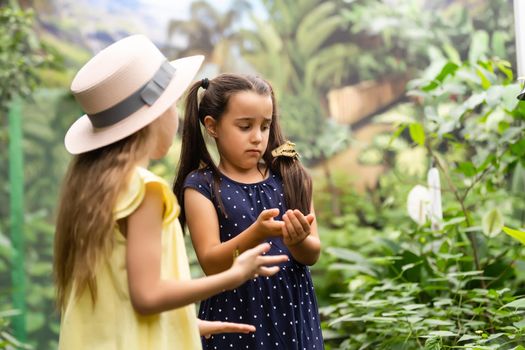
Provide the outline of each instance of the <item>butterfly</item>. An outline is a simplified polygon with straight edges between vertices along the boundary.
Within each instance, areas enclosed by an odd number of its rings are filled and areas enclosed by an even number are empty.
[[[291,141],[286,141],[285,143],[281,145],[274,149],[271,153],[273,157],[277,157],[282,156],[297,159],[299,158],[299,154],[295,149],[295,143],[289,142]]]

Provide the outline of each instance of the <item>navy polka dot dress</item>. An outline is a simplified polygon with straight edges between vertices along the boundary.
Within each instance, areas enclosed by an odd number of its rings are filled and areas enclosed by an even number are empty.
[[[231,349],[268,349],[299,350],[324,349],[317,304],[309,269],[304,265],[294,260],[281,238],[274,238],[266,240],[271,244],[270,255],[288,254],[290,261],[283,263],[279,272],[271,277],[259,277],[248,281],[236,289],[219,294],[201,302],[199,313],[201,319],[253,324],[257,332],[249,334],[219,334],[203,340],[203,348],[216,350]],[[222,242],[229,240],[249,227],[264,209],[279,208],[280,213],[276,220],[282,220],[281,216],[286,210],[282,182],[279,176],[271,173],[267,179],[257,183],[247,184],[237,182],[221,174],[220,193],[228,218],[222,215],[212,190],[213,178],[210,168],[193,171],[186,179],[183,187],[195,189],[212,201],[216,208],[220,226],[220,238]]]

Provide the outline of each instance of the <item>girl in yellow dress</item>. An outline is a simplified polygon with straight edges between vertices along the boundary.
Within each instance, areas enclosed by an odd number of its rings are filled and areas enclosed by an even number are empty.
[[[249,333],[256,329],[251,325],[197,320],[193,303],[223,291],[233,289],[257,275],[270,276],[279,271],[277,266],[267,267],[287,260],[287,256],[262,256],[271,248],[265,243],[239,255],[230,269],[212,276],[191,280],[186,252],[178,218],[180,207],[168,184],[162,179],[147,170],[148,162],[166,155],[178,126],[175,104],[195,76],[203,60],[202,56],[188,57],[169,62],[149,39],[141,35],[133,35],[111,45],[97,54],[80,69],[71,85],[71,91],[86,114],[77,120],[69,129],[65,138],[66,149],[75,156],[64,179],[57,220],[54,256],[54,272],[57,288],[57,301],[61,311],[60,349],[188,350],[201,348],[199,333],[204,336],[224,332]]]

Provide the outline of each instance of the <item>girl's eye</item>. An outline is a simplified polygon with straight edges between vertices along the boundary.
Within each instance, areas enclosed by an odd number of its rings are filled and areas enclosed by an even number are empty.
[[[262,130],[268,130],[270,127],[270,125],[263,125],[262,128]]]
[[[248,130],[250,127],[251,126],[245,125],[239,125],[239,128],[242,130]]]

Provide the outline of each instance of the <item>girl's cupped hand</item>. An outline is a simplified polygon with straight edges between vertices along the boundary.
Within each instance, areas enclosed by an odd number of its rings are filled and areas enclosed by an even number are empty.
[[[210,321],[198,319],[198,324],[200,335],[209,338],[211,335],[223,333],[245,333],[255,332],[256,328],[252,325],[237,323],[217,321]]]

